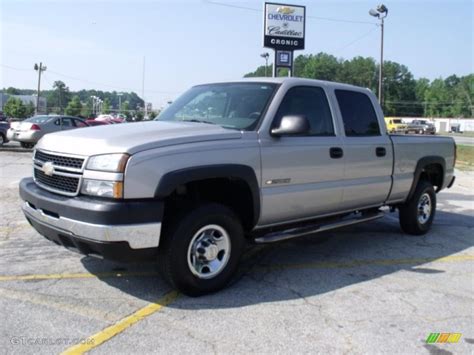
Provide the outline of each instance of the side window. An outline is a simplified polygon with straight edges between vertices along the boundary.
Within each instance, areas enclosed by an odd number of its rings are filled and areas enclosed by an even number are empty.
[[[306,86],[304,87],[293,87],[287,92],[279,108],[274,121],[274,126],[278,125],[282,117],[288,115],[304,115],[309,121],[311,129],[309,135],[314,136],[334,136],[334,128],[329,104],[323,88]]]
[[[342,116],[346,136],[350,137],[357,136],[380,136],[380,129],[376,114],[370,99],[366,94],[360,92],[345,90],[336,90],[335,93]]]
[[[75,126],[79,128],[85,127],[89,126],[87,124],[82,121],[76,119],[75,121],[74,119]]]
[[[62,118],[62,123],[63,127],[73,127],[73,123],[71,118],[65,117]]]

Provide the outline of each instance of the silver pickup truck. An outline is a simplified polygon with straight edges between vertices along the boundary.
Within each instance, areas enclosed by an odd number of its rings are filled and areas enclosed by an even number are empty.
[[[338,83],[292,78],[259,78],[195,86],[181,96],[154,121],[88,128],[46,135],[37,145],[33,157],[33,177],[21,180],[20,192],[24,214],[33,227],[49,240],[84,254],[123,261],[156,260],[164,279],[184,293],[194,296],[216,291],[224,287],[235,272],[246,242],[271,243],[379,218],[387,211],[399,211],[401,230],[408,234],[419,235],[428,232],[436,211],[436,193],[453,184],[456,147],[452,138],[440,137],[387,135],[383,114],[375,96],[367,89]]]

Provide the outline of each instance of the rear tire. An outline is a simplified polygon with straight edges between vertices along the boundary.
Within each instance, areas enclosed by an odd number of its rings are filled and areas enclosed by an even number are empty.
[[[403,205],[399,209],[399,219],[401,228],[405,233],[413,235],[423,235],[428,232],[432,224],[436,210],[436,194],[432,184],[425,180],[421,180],[418,184],[412,197]]]
[[[0,134],[0,147],[3,146],[3,145],[6,141],[6,139],[3,134]]]
[[[158,265],[160,273],[167,282],[182,293],[193,297],[215,292],[223,288],[228,284],[236,270],[245,245],[243,229],[240,221],[233,211],[223,205],[211,203],[198,206],[193,209],[183,213],[181,217],[169,222],[164,228],[163,235],[158,251]]]

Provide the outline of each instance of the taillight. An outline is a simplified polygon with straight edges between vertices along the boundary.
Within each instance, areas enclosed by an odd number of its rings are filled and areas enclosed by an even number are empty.
[[[457,165],[456,164],[457,156],[457,145],[454,141],[454,164],[453,166]]]
[[[33,124],[30,129],[30,130],[37,131],[41,130],[40,126],[36,125],[38,124]]]

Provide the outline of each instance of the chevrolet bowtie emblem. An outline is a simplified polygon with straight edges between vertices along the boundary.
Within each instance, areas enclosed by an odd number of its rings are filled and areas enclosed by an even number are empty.
[[[54,174],[55,170],[52,162],[45,162],[42,167],[42,171],[48,176],[52,176]]]

